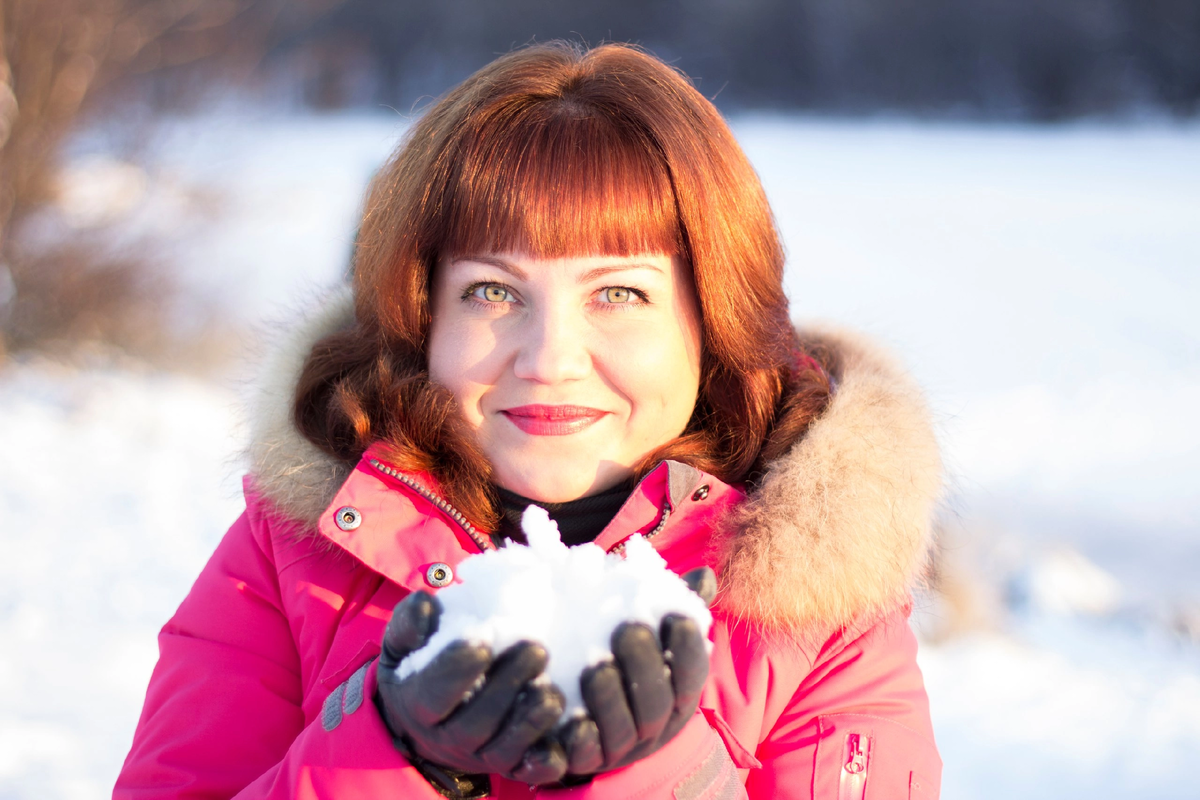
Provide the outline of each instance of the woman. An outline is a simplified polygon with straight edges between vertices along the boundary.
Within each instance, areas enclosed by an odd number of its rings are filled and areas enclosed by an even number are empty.
[[[532,791],[582,797],[937,797],[940,769],[907,617],[939,486],[939,458],[920,394],[884,356],[850,336],[793,332],[782,287],[783,254],[760,183],[718,113],[680,74],[633,48],[554,45],[526,48],[496,60],[431,108],[374,183],[360,230],[351,295],[332,299],[281,354],[255,430],[245,514],[233,526],[160,639],[161,655],[116,797],[528,797]],[[615,660],[582,677],[588,717],[558,728],[559,693],[533,680],[546,660],[536,643],[498,654],[463,644],[404,684],[390,668],[437,626],[437,592],[464,557],[521,536],[512,522],[531,501],[549,507],[569,544],[590,541],[615,552],[632,533],[644,533],[671,567],[704,591],[705,566],[720,577],[708,660],[685,619],[676,630],[623,626],[613,633]]]

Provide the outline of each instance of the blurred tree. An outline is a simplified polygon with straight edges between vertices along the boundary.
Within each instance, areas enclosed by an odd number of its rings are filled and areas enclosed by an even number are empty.
[[[1130,57],[1139,70],[1139,77],[1171,110],[1181,114],[1200,114],[1200,3],[1195,0],[1139,0],[1127,8],[1131,38]]]
[[[68,241],[22,236],[25,225],[52,201],[64,143],[88,110],[110,104],[132,82],[173,72],[179,79],[171,85],[181,87],[184,68],[205,65],[226,78],[256,63],[275,36],[308,23],[339,0],[0,0],[0,349],[33,345],[47,338],[98,338],[130,344],[130,331],[156,325],[147,316],[163,305],[146,296],[164,290],[164,281],[151,279],[135,254],[102,255],[94,245],[96,231],[89,232],[92,242]]]

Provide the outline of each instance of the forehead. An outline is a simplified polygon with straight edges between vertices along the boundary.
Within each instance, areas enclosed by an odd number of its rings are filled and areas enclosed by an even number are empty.
[[[519,280],[536,280],[543,277],[567,277],[584,282],[616,273],[641,272],[654,276],[670,276],[674,270],[673,261],[677,260],[670,255],[662,253],[623,255],[592,255],[545,258],[519,253],[503,253],[462,256],[444,260],[440,268],[452,272],[469,272],[480,268],[497,270]]]
[[[619,256],[653,252],[668,253],[683,252],[684,236],[677,212],[674,187],[661,150],[643,129],[602,115],[548,100],[493,119],[456,144],[450,160],[454,166],[434,207],[439,210],[434,233],[426,239],[437,243],[436,252],[444,256],[483,253],[522,253],[545,260],[588,255]]]

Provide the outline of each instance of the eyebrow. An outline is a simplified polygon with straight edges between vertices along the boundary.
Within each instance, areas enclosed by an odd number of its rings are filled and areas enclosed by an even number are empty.
[[[519,280],[527,280],[528,276],[525,272],[515,265],[503,259],[492,256],[480,255],[482,256],[471,256],[454,259],[455,264],[466,262],[473,262],[485,264],[495,267],[511,275]]]
[[[579,277],[579,283],[586,283],[612,273],[641,269],[649,270],[661,274],[665,274],[661,268],[651,263],[638,262],[623,264],[609,265],[593,268]],[[519,280],[528,280],[527,273],[514,264],[496,256],[480,255],[455,259],[453,263],[472,262],[486,264],[497,268],[511,275]]]
[[[610,273],[641,269],[650,270],[660,274],[664,274],[662,269],[655,265],[649,263],[636,262],[627,264],[612,265],[594,268],[580,277],[580,283],[586,283]]]

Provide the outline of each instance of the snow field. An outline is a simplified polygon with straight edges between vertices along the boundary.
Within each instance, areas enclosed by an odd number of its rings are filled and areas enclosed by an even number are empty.
[[[95,369],[69,370],[49,363],[31,362],[0,369],[0,510],[0,684],[9,688],[0,698],[0,798],[106,798],[127,750],[157,652],[156,633],[187,591],[226,528],[240,512],[240,483],[229,459],[241,448],[233,393],[193,380],[159,374]]]
[[[1200,648],[1156,631],[1105,621],[1037,614],[1016,619],[1008,634],[979,632],[933,647],[923,643],[918,657],[930,694],[937,740],[944,763],[942,796],[948,800],[1021,797],[1033,800],[1068,798],[1149,798],[1179,800],[1197,797],[1191,771],[1200,756]]]
[[[694,618],[706,635],[713,619],[705,603],[671,570],[648,542],[638,535],[628,540],[624,555],[608,554],[591,542],[568,549],[561,541],[557,527],[543,508],[530,505],[521,518],[528,545],[510,543],[507,547],[470,556],[458,565],[458,582],[437,592],[444,609],[437,632],[424,647],[407,656],[396,668],[401,679],[423,668],[449,644],[459,639],[486,644],[497,654],[523,639],[542,643],[550,654],[545,676],[562,690],[566,701],[562,718],[586,714],[578,680],[585,668],[611,658],[610,639],[618,624],[627,621],[643,622],[657,632],[665,614],[675,612]]]

